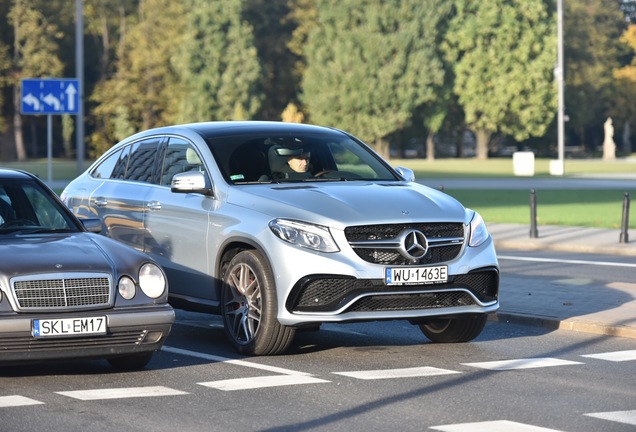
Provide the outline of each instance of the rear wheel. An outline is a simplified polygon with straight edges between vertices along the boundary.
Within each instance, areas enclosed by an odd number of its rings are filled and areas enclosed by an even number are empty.
[[[278,307],[274,279],[271,271],[267,263],[259,252],[251,250],[247,250],[239,253],[233,257],[226,269],[223,279],[223,287],[221,295],[222,313],[225,331],[231,342],[240,353],[246,355],[274,355],[283,353],[290,345],[295,333],[294,329],[280,324],[276,316]]]
[[[467,317],[442,319],[435,319],[419,324],[419,326],[424,335],[432,341],[440,343],[450,343],[467,342],[477,337],[483,329],[488,318],[486,314]]]

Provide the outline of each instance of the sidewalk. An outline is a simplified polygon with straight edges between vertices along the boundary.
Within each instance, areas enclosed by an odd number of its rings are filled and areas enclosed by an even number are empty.
[[[631,257],[635,258],[628,266],[633,266],[634,283],[615,282],[600,290],[596,287],[590,287],[585,284],[539,284],[529,289],[526,284],[517,283],[516,279],[502,272],[500,288],[500,308],[494,318],[499,321],[538,325],[554,329],[565,329],[589,333],[636,338],[636,233],[628,232],[628,243],[619,243],[620,230],[559,226],[537,226],[538,238],[530,238],[530,225],[500,224],[490,224],[488,227],[499,253],[500,249],[519,250],[549,250],[567,252],[608,254],[604,262],[612,263],[612,256]]]

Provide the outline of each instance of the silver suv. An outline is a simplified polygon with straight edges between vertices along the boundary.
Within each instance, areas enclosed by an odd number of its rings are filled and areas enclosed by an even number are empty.
[[[211,122],[159,128],[138,133],[115,145],[64,190],[61,198],[80,217],[99,217],[103,222],[103,234],[150,254],[163,266],[169,280],[171,305],[180,308],[221,314],[228,338],[242,355],[270,355],[285,352],[299,327],[318,327],[321,323],[368,320],[405,319],[420,327],[425,336],[436,342],[466,342],[480,335],[488,315],[498,309],[499,269],[493,242],[480,215],[443,193],[414,182],[413,172],[405,168],[394,169],[359,139],[336,129],[308,125],[273,122]]]

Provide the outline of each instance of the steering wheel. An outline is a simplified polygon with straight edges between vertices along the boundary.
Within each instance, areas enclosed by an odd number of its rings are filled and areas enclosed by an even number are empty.
[[[8,228],[24,226],[31,226],[36,225],[37,227],[37,223],[25,218],[19,218],[21,219],[16,219],[8,221],[1,225],[0,226],[0,227],[4,228]]]
[[[324,169],[326,170],[319,171],[318,173],[314,174],[314,177],[322,177],[332,172],[334,172],[334,170]]]

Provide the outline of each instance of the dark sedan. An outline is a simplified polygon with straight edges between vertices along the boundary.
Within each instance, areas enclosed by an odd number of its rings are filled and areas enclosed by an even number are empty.
[[[0,169],[0,364],[57,359],[106,358],[115,368],[128,369],[143,368],[167,338],[174,320],[174,310],[167,304],[168,288],[163,270],[148,256],[118,242],[88,231],[101,231],[100,220],[79,221],[46,185],[34,176],[22,171]]]

